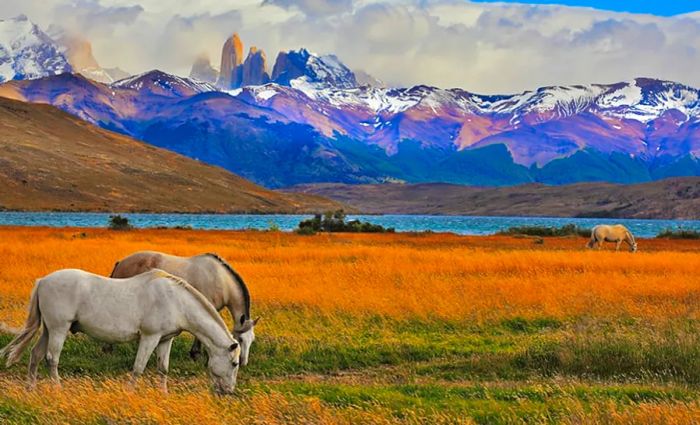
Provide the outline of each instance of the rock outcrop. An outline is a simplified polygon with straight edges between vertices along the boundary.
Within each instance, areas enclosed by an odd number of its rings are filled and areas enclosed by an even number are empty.
[[[210,83],[215,83],[219,76],[219,72],[211,65],[209,57],[205,54],[201,54],[201,55],[197,57],[192,66],[189,76],[190,78]]]
[[[278,84],[289,85],[291,80],[304,76],[304,66],[308,58],[309,54],[306,49],[301,49],[297,51],[279,52],[272,71],[271,79]]]
[[[65,55],[73,70],[92,80],[104,83],[110,83],[116,80],[106,71],[101,67],[93,56],[91,43],[86,39],[77,35],[62,32],[56,37],[56,41],[63,47]]]
[[[232,89],[240,86],[241,82],[241,74],[242,70],[241,66],[243,62],[243,45],[237,33],[234,33],[231,37],[227,39],[223,46],[222,50],[220,72],[217,82],[217,86],[223,89]]]
[[[242,66],[241,86],[257,85],[267,84],[270,80],[270,76],[266,70],[266,56],[263,50],[259,50],[255,47],[251,47],[248,55]]]

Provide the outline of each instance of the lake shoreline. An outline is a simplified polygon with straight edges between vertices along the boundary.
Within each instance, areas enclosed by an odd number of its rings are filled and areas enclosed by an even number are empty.
[[[451,233],[467,235],[490,235],[507,230],[512,227],[560,227],[572,224],[583,229],[589,229],[598,224],[622,224],[628,227],[636,237],[654,237],[663,231],[671,229],[680,229],[700,231],[700,221],[686,220],[622,219],[540,217],[456,216],[418,215],[358,215],[352,214],[347,216],[347,220],[358,220],[394,229],[400,233],[430,232],[435,233]],[[127,218],[130,225],[137,228],[176,228],[193,229],[249,230],[262,231],[271,230],[292,231],[298,228],[299,223],[310,218],[312,214],[272,214],[260,215],[238,214],[158,214],[120,213]],[[0,212],[0,225],[35,227],[108,228],[112,213],[44,213]]]

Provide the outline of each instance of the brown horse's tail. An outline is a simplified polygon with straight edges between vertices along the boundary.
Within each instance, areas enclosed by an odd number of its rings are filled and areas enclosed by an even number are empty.
[[[110,275],[110,278],[114,278],[116,271],[120,263],[118,260],[115,264],[113,269]]]
[[[7,356],[6,366],[10,367],[19,360],[23,352],[34,337],[41,325],[41,314],[39,309],[38,290],[40,279],[35,284],[31,295],[29,307],[29,314],[26,320],[24,327],[16,337],[6,346],[0,352],[0,359]]]

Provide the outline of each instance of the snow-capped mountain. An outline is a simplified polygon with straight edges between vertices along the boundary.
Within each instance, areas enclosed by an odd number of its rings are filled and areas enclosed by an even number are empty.
[[[144,73],[122,79],[111,84],[110,87],[115,88],[133,90],[143,93],[172,97],[187,97],[206,92],[217,91],[216,87],[212,84],[188,78],[173,75],[157,70],[153,70]]]
[[[357,87],[357,81],[353,72],[334,55],[318,56],[303,48],[296,51],[280,52],[273,68],[271,79],[277,84],[300,88],[321,89],[325,88],[340,89],[348,89]]]
[[[0,82],[18,79],[33,79],[72,71],[70,64],[62,52],[60,46],[37,26],[30,21],[26,16],[21,15],[14,18],[0,21]]]
[[[30,81],[13,81],[0,85],[0,95],[35,102],[50,103],[91,122],[228,169],[270,187],[315,182],[439,181],[491,185],[502,185],[536,181],[554,184],[585,181],[637,182],[678,175],[700,175],[700,91],[678,83],[644,78],[619,83],[545,87],[517,94],[483,95],[460,89],[444,89],[421,85],[403,89],[359,84],[357,76],[334,55],[318,56],[304,49],[279,53],[268,80],[264,53],[253,46],[244,62],[242,41],[234,34],[224,45],[222,54],[231,79],[223,89],[197,79],[180,77],[154,70],[104,85],[72,74],[51,75],[70,70],[64,51],[90,70],[96,63],[87,44],[72,42],[73,49],[60,50],[51,39],[24,18],[0,23],[0,52],[13,52],[12,61],[0,64],[0,71],[19,64],[19,69],[40,69],[39,64],[63,60],[62,65],[39,72],[7,72],[9,78],[45,77]]]
[[[106,85],[68,74],[29,81],[14,81],[0,85],[0,94],[34,102],[50,103],[91,122],[225,168],[272,187],[314,182],[438,181],[488,185],[505,185],[536,181],[553,184],[587,181],[635,182],[682,175],[700,175],[700,90],[668,81],[641,79],[614,84],[547,87],[514,95],[488,96],[461,90],[419,86],[408,88],[384,88],[370,87],[334,88],[304,84],[283,85],[272,83],[220,92],[213,85],[157,71],[152,71]]]

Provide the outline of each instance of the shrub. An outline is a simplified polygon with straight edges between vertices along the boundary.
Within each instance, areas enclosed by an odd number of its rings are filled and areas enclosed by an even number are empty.
[[[124,217],[120,215],[111,215],[109,221],[108,225],[109,229],[114,230],[129,230],[133,228],[133,227],[129,222],[128,218]]]
[[[387,232],[392,233],[396,230],[393,228],[384,228],[383,226],[367,222],[363,222],[359,220],[353,220],[346,222],[346,216],[343,210],[338,210],[334,212],[329,211],[323,214],[316,214],[313,218],[304,220],[300,222],[296,231],[299,234],[310,235],[321,231],[326,232],[368,233],[383,233]]]
[[[505,230],[498,231],[497,234],[502,235],[521,235],[546,237],[569,236],[581,236],[586,237],[590,236],[591,230],[589,229],[579,227],[574,224],[567,224],[561,227],[533,226],[519,226],[511,227]]]
[[[676,229],[665,229],[659,233],[656,237],[659,238],[682,239],[700,239],[700,231],[689,229],[684,229],[680,227]]]

